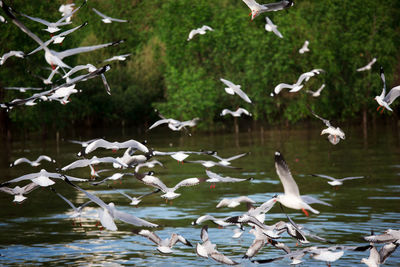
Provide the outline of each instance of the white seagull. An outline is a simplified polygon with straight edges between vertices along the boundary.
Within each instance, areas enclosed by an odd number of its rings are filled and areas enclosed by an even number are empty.
[[[92,8],[93,11],[101,17],[104,18],[101,20],[105,23],[120,22],[130,22],[127,20],[125,20],[113,18],[108,16],[104,14],[103,14],[94,8]]]
[[[48,28],[43,30],[50,32],[48,33],[53,33],[58,31],[60,30],[59,26],[63,26],[66,25],[73,23],[70,21],[65,21],[69,18],[76,12],[84,5],[86,4],[87,0],[85,0],[82,5],[77,8],[71,12],[67,14],[66,15],[56,22],[52,23],[40,18],[37,18],[29,16],[25,14],[21,14],[21,15],[34,21],[38,22],[47,26],[47,27]]]
[[[101,207],[102,209],[99,210],[99,215],[100,221],[103,227],[111,231],[115,231],[118,229],[114,221],[116,218],[124,222],[135,226],[152,227],[157,227],[158,225],[139,218],[128,213],[117,210],[113,201],[107,204],[96,196],[71,183],[68,178],[65,181],[76,188],[78,190],[82,192],[92,201]]]
[[[161,116],[163,118],[162,119],[157,121],[150,126],[148,130],[148,131],[162,124],[163,124],[167,123],[169,128],[174,131],[179,131],[183,129],[187,131],[186,127],[194,127],[200,119],[198,118],[197,117],[191,120],[184,121],[180,121],[175,119],[169,118],[165,118]]]
[[[210,155],[220,161],[218,163],[222,165],[227,166],[231,164],[231,161],[238,159],[251,153],[249,152],[248,152],[232,156],[227,158],[223,158],[217,155],[217,152],[215,152]]]
[[[208,170],[206,170],[206,174],[210,178],[206,180],[206,182],[215,183],[221,182],[223,183],[230,182],[234,183],[235,182],[239,182],[252,180],[254,178],[233,178],[228,176],[224,177],[223,177],[220,175],[215,173]]]
[[[94,141],[87,145],[84,151],[85,154],[88,154],[99,148],[111,149],[115,151],[119,149],[130,148],[130,147],[136,150],[139,150],[145,153],[149,152],[149,150],[146,146],[139,142],[135,140],[131,139],[127,141],[123,142],[110,142],[106,140],[102,139],[98,139]]]
[[[158,189],[149,193],[144,194],[138,197],[132,197],[122,191],[114,189],[115,190],[122,195],[126,197],[131,200],[130,205],[132,205],[136,206],[141,202],[143,197],[151,195],[157,193],[161,191],[162,190]]]
[[[314,97],[319,97],[321,93],[321,91],[325,88],[325,84],[321,84],[323,85],[316,91],[306,90],[306,93],[308,93],[312,95]]]
[[[273,3],[264,4],[260,4],[258,3],[254,0],[243,0],[244,3],[249,7],[251,11],[250,16],[251,14],[251,20],[252,20],[260,14],[265,12],[276,11],[282,10],[290,7],[294,4],[292,0],[285,0]]]
[[[345,140],[345,133],[338,127],[333,127],[330,123],[330,121],[321,117],[316,114],[310,109],[311,113],[317,118],[321,120],[328,128],[324,129],[321,131],[321,135],[326,134],[328,134],[328,140],[334,145],[338,144],[340,140],[341,139]]]
[[[241,197],[231,198],[224,198],[217,204],[216,208],[218,208],[226,206],[230,208],[234,208],[240,205],[240,203],[255,203],[255,201],[246,196],[239,196]]]
[[[347,177],[339,179],[337,179],[333,177],[327,175],[321,174],[312,174],[312,176],[314,176],[329,179],[328,184],[330,184],[332,186],[339,186],[343,184],[343,181],[357,179],[366,178],[363,176]]]
[[[374,58],[373,58],[371,62],[370,62],[365,66],[357,69],[358,72],[369,70],[371,70],[372,66],[376,61],[378,59]]]
[[[243,114],[244,114],[248,116],[252,116],[252,114],[245,109],[243,108],[239,108],[235,111],[232,111],[228,109],[223,109],[220,115],[220,116],[224,116],[228,114],[232,115],[234,117],[239,117]]]
[[[199,34],[203,35],[206,34],[207,29],[209,31],[213,31],[215,30],[210,27],[206,25],[204,25],[200,28],[194,29],[190,31],[187,41],[190,41],[195,35]]]
[[[12,183],[14,183],[26,180],[30,180],[36,184],[40,186],[45,187],[55,184],[56,183],[49,178],[53,178],[65,180],[65,178],[67,178],[71,181],[84,182],[88,180],[69,176],[63,175],[59,173],[52,173],[45,171],[47,170],[42,169],[40,172],[36,173],[27,174],[11,180],[0,184],[0,187],[6,186]]]
[[[24,52],[20,51],[10,51],[6,53],[1,57],[0,58],[0,65],[3,65],[9,57],[15,56],[16,57],[23,58],[25,56]]]
[[[216,261],[224,264],[231,265],[237,265],[238,263],[230,259],[222,254],[216,249],[216,245],[211,243],[209,239],[208,232],[208,226],[206,225],[201,229],[201,233],[200,235],[202,242],[202,244],[197,243],[196,250],[197,255],[201,257],[207,258],[210,257]]]
[[[28,198],[23,195],[29,193],[38,187],[39,187],[39,185],[33,182],[32,182],[22,187],[17,186],[13,188],[11,188],[4,186],[0,187],[0,191],[7,193],[14,196],[14,198],[13,202],[20,203],[21,203]]]
[[[303,45],[299,50],[299,53],[302,54],[303,54],[310,51],[308,47],[309,43],[309,42],[310,41],[306,40]]]
[[[111,180],[115,181],[120,179],[124,176],[126,175],[130,176],[134,176],[134,174],[130,173],[115,173],[111,175],[112,176],[107,177],[104,179],[100,181],[96,182],[92,182],[92,185],[98,185],[103,183],[109,180]]]
[[[327,205],[331,205],[324,202],[313,198],[309,196],[301,196],[297,185],[291,174],[290,170],[288,166],[280,152],[275,152],[275,163],[276,171],[283,185],[284,189],[284,194],[277,195],[277,200],[283,205],[289,208],[298,210],[301,209],[307,217],[308,215],[307,209],[316,214],[319,214],[319,211],[313,208],[308,204],[315,203],[319,203]]]
[[[173,187],[171,188],[167,187],[160,179],[154,176],[154,172],[151,171],[146,174],[136,173],[135,172],[135,177],[140,181],[147,185],[154,187],[161,190],[164,194],[160,196],[167,200],[171,200],[176,198],[180,196],[182,194],[176,193],[174,192],[181,187],[186,187],[198,185],[201,182],[203,182],[203,179],[195,178],[188,178],[181,181]]]
[[[271,31],[276,35],[281,38],[283,38],[282,34],[281,34],[277,28],[277,27],[268,17],[264,18],[266,19],[265,30],[269,32],[271,32]]]
[[[16,160],[12,163],[11,162],[10,167],[12,167],[19,164],[23,163],[27,163],[34,167],[39,166],[41,161],[45,160],[46,161],[50,162],[55,163],[56,161],[48,156],[44,155],[40,155],[36,160],[32,161],[26,158],[20,158]]]
[[[321,74],[321,73],[325,71],[322,69],[314,69],[310,71],[305,73],[303,73],[301,74],[295,84],[290,85],[288,84],[283,83],[279,84],[275,87],[274,92],[275,94],[279,94],[279,93],[282,89],[287,88],[292,89],[288,92],[294,93],[292,92],[297,92],[303,88],[303,81],[307,82],[313,76]]]
[[[73,3],[69,4],[64,4],[66,5],[62,4],[59,8],[58,11],[60,12],[62,17],[66,16],[70,14],[71,14],[74,9],[75,4]],[[66,22],[70,22],[71,20],[71,16],[69,16],[68,18],[67,16]]]
[[[231,95],[237,94],[240,97],[245,101],[249,103],[253,103],[252,102],[248,96],[241,90],[241,85],[237,85],[229,81],[222,78],[220,78],[220,81],[224,83],[227,87],[225,88],[225,92]]]
[[[131,53],[127,53],[129,54],[125,54],[111,57],[112,58],[110,58],[102,61],[105,62],[109,62],[117,60],[120,61],[125,61],[127,57],[131,55]]]
[[[400,94],[400,85],[392,88],[389,92],[389,93],[386,94],[386,85],[384,72],[382,66],[380,69],[380,75],[383,83],[383,87],[381,95],[377,96],[374,98],[380,106],[377,108],[377,112],[381,107],[382,109],[381,113],[383,112],[385,108],[390,111],[394,111],[389,107],[393,102]]]
[[[99,158],[95,156],[94,156],[90,159],[85,159],[77,160],[66,166],[61,169],[62,171],[66,171],[71,169],[89,166],[90,165],[94,165],[102,163],[115,163],[120,165],[124,167],[128,167],[129,166],[115,158],[111,157],[105,157]]]
[[[164,254],[168,254],[173,253],[172,247],[178,242],[180,242],[185,245],[192,247],[192,244],[182,236],[178,234],[174,233],[171,234],[170,238],[162,239],[156,234],[155,233],[148,230],[133,230],[132,232],[147,238],[151,241],[157,245],[157,250],[162,253]]]
[[[211,221],[215,224],[219,226],[224,227],[232,225],[234,225],[235,224],[226,221],[226,220],[231,217],[219,218],[217,218],[211,215],[207,215],[209,214],[201,216],[191,223],[193,225],[199,225],[206,221]]]

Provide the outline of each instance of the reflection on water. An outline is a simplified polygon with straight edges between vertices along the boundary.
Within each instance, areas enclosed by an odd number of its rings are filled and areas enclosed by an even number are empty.
[[[234,161],[232,165],[243,168],[238,170],[216,167],[212,170],[224,176],[252,178],[255,180],[234,184],[217,184],[215,189],[210,189],[209,184],[179,189],[180,197],[168,203],[157,194],[144,198],[138,207],[129,205],[130,200],[105,185],[93,186],[89,184],[80,184],[84,188],[97,195],[107,203],[114,202],[118,209],[160,225],[156,233],[164,239],[174,232],[182,234],[195,246],[200,240],[200,226],[192,226],[190,222],[207,213],[218,217],[238,215],[246,210],[244,203],[233,209],[214,207],[222,198],[247,195],[258,203],[262,203],[283,190],[275,171],[273,155],[275,150],[280,150],[286,159],[302,194],[308,194],[330,203],[332,207],[312,204],[321,214],[305,217],[302,212],[286,209],[294,220],[314,233],[339,244],[352,245],[365,245],[361,237],[369,234],[371,229],[378,233],[390,228],[399,229],[400,217],[400,185],[398,176],[400,155],[398,134],[389,129],[380,129],[380,133],[371,133],[366,141],[358,128],[345,129],[347,139],[334,146],[319,135],[320,129],[293,130],[287,131],[279,130],[233,134],[194,134],[190,137],[166,131],[152,132],[148,136],[126,135],[137,140],[147,139],[149,147],[162,151],[193,150],[216,150],[220,156],[225,157],[245,152],[252,154]],[[12,204],[13,197],[0,193],[0,227],[0,265],[16,264],[77,265],[105,266],[109,265],[162,266],[215,265],[214,261],[196,256],[194,249],[179,244],[173,248],[175,254],[166,256],[159,253],[153,243],[145,238],[132,233],[133,226],[117,221],[118,232],[102,231],[96,224],[98,220],[98,208],[94,205],[85,208],[81,218],[71,219],[72,211],[68,205],[50,190],[40,188],[29,194],[27,200],[21,205]],[[57,146],[56,140],[15,142],[4,145],[4,152],[0,157],[1,182],[45,168],[49,172],[73,162],[80,147],[61,138]],[[208,221],[210,240],[217,245],[219,251],[245,266],[253,266],[251,262],[241,259],[253,240],[253,236],[246,231],[238,240],[232,238],[234,228],[220,229]],[[155,167],[154,172],[170,187],[183,179],[191,177],[207,177],[202,165],[188,164],[179,164],[169,157],[157,157],[167,168]],[[119,189],[131,196],[138,196],[153,190],[130,177],[125,177],[119,182],[109,184],[114,188]],[[56,165],[45,162],[37,168],[22,164],[9,169],[9,163],[20,157],[34,158],[42,153],[57,159]],[[87,202],[84,194],[57,180],[55,187],[57,191],[77,205]],[[326,174],[337,178],[364,175],[364,179],[347,181],[337,190],[326,183],[325,179],[309,176],[313,173]],[[334,266],[349,266],[359,264],[362,257],[368,257],[368,252],[354,252],[346,251],[344,256]],[[253,259],[261,259],[283,255],[281,251],[266,245]],[[266,215],[266,224],[272,224],[286,217],[277,206]],[[90,179],[89,168],[70,170],[67,175]],[[396,266],[400,261],[399,249],[387,260],[386,265]],[[110,151],[99,150],[91,154],[98,156],[121,156],[123,150],[114,154]],[[110,140],[124,141],[129,138],[112,134],[100,133]],[[296,242],[285,235],[281,240],[292,249],[296,250]],[[306,266],[322,266],[321,262],[306,257]],[[269,264],[279,266],[290,264],[289,260]],[[325,246],[318,241],[313,240],[311,245]],[[190,156],[194,161],[205,156]],[[82,140],[87,140],[98,136],[88,136]]]

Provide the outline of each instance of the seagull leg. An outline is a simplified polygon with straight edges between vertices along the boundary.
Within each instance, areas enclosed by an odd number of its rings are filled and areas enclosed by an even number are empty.
[[[379,110],[382,106],[378,106],[377,109],[378,112]]]
[[[303,208],[302,210],[304,214],[308,217],[309,215],[309,213]]]
[[[384,112],[385,108],[383,105],[381,112],[379,113],[382,114]]]

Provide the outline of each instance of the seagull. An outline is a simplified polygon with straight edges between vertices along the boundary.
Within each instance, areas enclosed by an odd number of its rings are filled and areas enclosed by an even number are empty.
[[[275,94],[279,94],[279,93],[282,89],[287,88],[292,89],[288,92],[294,93],[292,92],[297,92],[302,89],[304,85],[302,85],[303,81],[307,82],[310,78],[323,72],[325,71],[322,69],[314,69],[310,71],[302,74],[299,77],[296,83],[291,85],[283,83],[279,84],[275,87],[274,92]]]
[[[65,179],[65,181],[74,187],[78,190],[82,192],[92,201],[101,207],[102,209],[99,210],[99,215],[100,221],[103,227],[111,231],[116,231],[117,227],[115,224],[114,219],[118,219],[124,222],[135,226],[146,227],[157,227],[158,225],[139,218],[128,213],[117,210],[113,201],[107,204],[96,196],[84,190],[76,185],[71,183],[69,179]]]
[[[383,84],[383,89],[381,95],[377,96],[374,98],[380,106],[377,108],[377,112],[382,106],[382,110],[381,113],[383,112],[385,108],[390,111],[394,111],[389,107],[393,102],[400,94],[400,85],[395,87],[390,90],[388,94],[386,94],[386,85],[384,71],[382,66],[380,69],[380,74]]]
[[[74,213],[69,216],[71,218],[81,217],[82,209],[94,201],[91,201],[91,200],[85,203],[78,207],[77,207],[70,201],[55,190],[54,188],[50,187],[51,190],[55,193],[62,199],[73,209]]]
[[[215,152],[213,151],[181,151],[167,152],[157,151],[153,151],[154,156],[163,156],[167,155],[180,162],[184,161],[190,154],[202,155],[206,154],[211,155]]]
[[[206,34],[207,29],[209,31],[215,31],[212,28],[206,25],[204,25],[200,28],[194,29],[190,31],[187,41],[190,41],[195,35],[199,34],[203,35]]]
[[[267,17],[265,17],[266,21],[265,28],[266,31],[271,32],[271,31],[276,35],[281,38],[283,38],[282,34],[281,34],[277,28],[277,26]]]
[[[376,61],[378,59],[374,58],[373,58],[371,62],[370,62],[365,66],[357,69],[358,72],[369,70],[371,70],[372,66]]]
[[[105,23],[112,23],[113,21],[116,22],[130,22],[127,20],[125,20],[113,18],[105,15],[100,12],[94,8],[92,8],[93,11],[101,17],[104,18],[101,20]]]
[[[163,118],[162,119],[157,121],[151,125],[147,131],[148,131],[162,124],[167,123],[169,128],[174,131],[179,131],[183,129],[187,131],[186,127],[194,127],[200,119],[197,117],[191,120],[185,121],[179,121],[175,119],[169,118],[168,119],[161,116]],[[191,135],[190,132],[189,135]]]
[[[182,236],[178,234],[175,233],[171,234],[171,237],[162,240],[157,234],[148,230],[133,230],[132,233],[137,234],[147,238],[151,241],[157,245],[157,250],[162,253],[164,254],[168,254],[173,253],[172,247],[178,242],[180,242],[185,245],[192,247],[192,244]]]
[[[119,149],[129,148],[130,147],[136,150],[139,150],[145,153],[149,152],[149,150],[146,146],[139,142],[135,140],[131,139],[127,141],[123,142],[110,142],[106,140],[102,139],[98,139],[88,144],[84,151],[84,154],[88,154],[92,152],[98,148],[102,148],[111,149],[115,151]]]
[[[229,81],[222,78],[220,78],[220,81],[224,83],[227,87],[225,88],[225,92],[231,95],[237,94],[240,97],[245,101],[249,103],[253,103],[252,102],[249,98],[241,89],[241,85],[237,85]]]
[[[30,37],[42,47],[45,51],[45,59],[47,63],[51,65],[53,69],[57,66],[70,69],[71,67],[66,64],[62,61],[63,58],[77,54],[88,52],[103,48],[110,46],[115,46],[125,41],[122,40],[115,42],[104,44],[84,47],[80,47],[66,50],[61,52],[57,52],[48,48],[41,39],[26,27],[22,22],[17,19],[11,11],[12,9],[2,2],[1,1],[3,10],[7,16],[11,18],[12,22]]]
[[[4,186],[0,187],[0,191],[7,193],[11,195],[14,195],[14,199],[13,202],[20,203],[21,203],[28,198],[23,195],[29,193],[35,189],[39,187],[39,185],[33,182],[30,183],[26,185],[27,186],[21,187],[17,186],[13,188],[11,188]]]
[[[244,3],[249,7],[251,11],[250,15],[252,16],[251,19],[252,20],[260,14],[266,12],[273,11],[277,11],[289,8],[290,7],[294,4],[292,0],[285,0],[273,3],[264,4],[260,4],[258,3],[254,0],[243,0]]]
[[[48,100],[50,101],[52,100],[56,100],[65,105],[66,104],[70,102],[69,98],[71,94],[79,93],[77,89],[75,89],[75,84],[70,85],[72,86],[63,87],[59,88],[52,93],[52,94],[48,96]]]
[[[232,161],[240,158],[249,154],[251,153],[249,152],[248,152],[240,154],[227,158],[223,158],[217,155],[217,152],[215,152],[210,155],[219,160],[219,162],[217,163],[227,166],[231,164],[230,161]]]
[[[152,151],[142,154],[134,154],[135,150],[131,147],[129,147],[124,153],[122,157],[115,158],[119,161],[124,163],[130,167],[135,166],[139,164],[145,164],[154,155]],[[114,163],[113,166],[115,168],[119,168],[122,166],[121,165]],[[144,166],[146,165],[141,165]]]
[[[112,58],[110,58],[102,61],[105,62],[109,62],[117,60],[120,61],[125,61],[127,57],[131,55],[131,53],[127,53],[129,54],[125,54],[111,57]]]
[[[14,51],[10,51],[6,53],[1,57],[0,58],[0,65],[3,65],[9,57],[16,56],[14,57],[24,58],[25,56],[24,52],[20,51],[16,51],[12,50]]]
[[[315,92],[310,90],[306,90],[306,93],[308,93],[312,95],[314,97],[319,97],[321,92],[325,87],[325,84],[321,84],[323,85],[316,91]]]
[[[215,173],[208,170],[206,170],[206,174],[210,178],[206,180],[206,182],[215,183],[222,182],[226,183],[227,182],[239,182],[252,180],[254,178],[245,178],[247,179],[239,178],[233,178],[228,176],[224,177],[223,177],[220,175]]]
[[[157,193],[161,191],[162,190],[158,189],[149,193],[144,194],[138,197],[132,197],[128,195],[122,191],[114,189],[116,191],[122,195],[126,197],[131,200],[130,205],[132,205],[136,206],[141,202],[143,197],[151,195]]]
[[[299,53],[302,54],[303,54],[310,51],[308,47],[309,43],[309,42],[310,41],[306,40],[303,45],[299,50]]]
[[[114,174],[100,181],[96,182],[92,182],[91,184],[96,186],[97,185],[101,184],[109,180],[111,180],[115,181],[122,178],[122,177],[126,175],[133,176],[135,175],[131,173],[114,173]]]
[[[135,172],[138,172],[142,167],[153,168],[157,165],[161,165],[159,166],[164,167],[162,163],[160,161],[156,160],[152,159],[154,160],[143,162],[145,163],[140,163],[136,165],[135,170]]]
[[[230,208],[234,208],[240,205],[240,203],[255,203],[255,201],[246,196],[239,196],[241,197],[231,198],[224,198],[217,204],[216,208],[218,208],[226,206]]]
[[[52,33],[56,32],[60,30],[59,26],[62,26],[67,25],[73,23],[70,21],[65,21],[69,18],[83,6],[86,4],[87,0],[85,0],[82,5],[77,8],[68,14],[67,14],[59,20],[56,22],[52,23],[40,18],[37,18],[29,16],[25,14],[20,14],[23,16],[30,19],[31,20],[38,22],[47,26],[47,29],[43,29],[46,31],[50,33]]]
[[[75,144],[79,144],[84,148],[86,147],[91,143],[97,140],[100,140],[100,138],[94,138],[96,139],[91,139],[86,141],[70,140],[68,140],[68,142],[75,143]]]
[[[48,172],[44,169],[43,168],[40,172],[36,173],[27,174],[11,180],[0,184],[0,187],[6,186],[12,183],[14,183],[26,180],[30,180],[36,184],[43,187],[47,187],[56,183],[49,178],[63,179],[67,178],[72,181],[83,182],[87,181],[87,179],[76,178],[74,177],[64,175],[57,173],[52,173]]]
[[[85,167],[91,165],[95,165],[101,163],[115,163],[120,165],[124,167],[128,167],[129,166],[112,157],[105,157],[99,158],[95,156],[94,156],[90,159],[85,159],[77,160],[66,166],[61,169],[62,171],[66,171],[72,169],[81,167]]]
[[[277,232],[275,226],[270,226],[260,222],[258,219],[252,216],[247,214],[242,214],[244,215],[230,217],[225,221],[234,224],[241,224],[239,225],[247,224],[252,226],[256,226],[260,227],[264,234],[270,238],[273,239],[281,238],[280,237]]]
[[[230,259],[222,254],[216,249],[216,245],[211,243],[209,239],[208,232],[208,226],[206,225],[201,229],[201,233],[200,236],[203,243],[201,244],[197,243],[196,250],[197,255],[201,257],[207,258],[210,257],[214,260],[221,263],[229,265],[237,265],[238,263]]]
[[[73,10],[75,5],[76,4],[72,3],[71,4],[67,4],[65,5],[63,4],[59,7],[58,11],[60,12],[62,17],[66,16],[72,13]],[[70,22],[71,20],[71,16],[69,16],[68,18],[67,16],[66,22]]]
[[[314,176],[329,179],[328,184],[330,184],[332,186],[339,186],[343,184],[343,181],[357,179],[366,178],[363,176],[347,177],[339,179],[337,179],[333,177],[327,175],[321,174],[312,174],[312,176]]]
[[[195,163],[200,164],[207,168],[210,168],[216,166],[225,167],[227,168],[240,169],[240,168],[227,165],[221,164],[222,163],[206,160],[199,160],[187,161],[185,160],[181,162],[188,163]],[[247,180],[246,178],[245,180]]]
[[[29,159],[25,158],[20,158],[16,160],[12,163],[11,162],[10,167],[12,167],[19,164],[24,163],[24,162],[29,164],[34,167],[39,166],[41,161],[44,160],[50,162],[55,163],[56,161],[48,156],[44,155],[40,155],[35,161],[30,161]]]
[[[323,201],[317,200],[309,196],[300,196],[299,189],[296,183],[291,174],[290,170],[281,153],[277,151],[275,154],[275,163],[276,171],[283,185],[284,189],[284,194],[277,195],[277,200],[283,205],[289,208],[296,209],[300,209],[304,212],[307,217],[309,213],[305,210],[309,210],[315,214],[319,214],[319,211],[311,207],[308,203],[318,203],[322,204]],[[330,204],[324,202],[325,204],[330,205]]]
[[[188,178],[181,181],[173,187],[171,188],[167,187],[160,179],[154,176],[154,172],[151,171],[146,174],[136,173],[135,172],[135,177],[140,181],[147,185],[149,185],[156,188],[161,190],[164,194],[160,196],[167,200],[171,200],[176,198],[180,196],[182,194],[176,193],[174,192],[181,187],[186,187],[198,185],[201,182],[203,182],[203,179],[195,178]]]
[[[393,242],[400,243],[400,230],[387,229],[383,234],[379,235],[372,235],[364,237],[364,240],[374,243],[391,243]]]
[[[235,111],[232,111],[228,109],[223,109],[220,115],[220,116],[224,116],[228,114],[232,115],[234,117],[239,117],[243,114],[250,116],[252,116],[252,114],[245,109],[243,108],[239,108]]]
[[[231,223],[226,221],[230,216],[223,218],[217,218],[211,215],[205,215],[201,216],[191,223],[193,225],[199,225],[206,221],[207,221],[211,220],[212,222],[221,227],[225,227],[227,226],[234,225],[234,223]]]
[[[345,133],[338,127],[333,127],[330,123],[330,121],[321,117],[316,114],[310,109],[311,113],[317,118],[321,120],[328,128],[324,129],[321,131],[321,135],[326,134],[328,134],[328,140],[334,145],[338,144],[340,140],[341,139],[345,140]]]
[[[290,249],[285,244],[278,242],[273,239],[271,239],[266,235],[264,233],[260,227],[256,226],[250,230],[249,233],[254,235],[256,237],[255,238],[243,257],[244,258],[251,258],[255,256],[258,252],[264,246],[266,242],[271,244],[274,246],[283,250],[287,253],[290,253]]]

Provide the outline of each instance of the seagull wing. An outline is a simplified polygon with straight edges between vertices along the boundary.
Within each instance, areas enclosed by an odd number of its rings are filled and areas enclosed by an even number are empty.
[[[48,156],[44,155],[40,155],[35,161],[37,162],[41,162],[39,161],[45,160],[50,162],[53,160]]]
[[[237,265],[238,263],[234,261],[222,254],[215,250],[215,251],[210,254],[210,257],[216,261],[224,264],[231,265]]]
[[[158,189],[159,189],[165,193],[167,192],[168,188],[160,179],[154,176],[148,175],[141,177],[139,175],[135,174],[135,177],[143,182],[144,184],[149,185]]]
[[[249,152],[244,153],[240,154],[239,154],[228,158],[224,160],[229,161],[235,160],[239,158],[240,158],[249,154]]]
[[[323,178],[330,179],[328,180],[334,181],[338,179],[335,178],[327,175],[319,174],[311,174],[311,176]]]
[[[382,65],[380,68],[380,76],[383,83],[383,87],[382,92],[380,96],[383,100],[385,98],[386,92],[386,84],[384,72]]]
[[[285,194],[295,195],[296,196],[300,196],[299,190],[297,185],[291,174],[290,170],[288,166],[280,152],[275,152],[275,163],[276,171],[283,185]]]
[[[106,18],[110,18],[109,17],[103,14],[96,9],[94,8],[92,8],[93,11],[100,16],[106,19]]]
[[[178,234],[174,233],[173,233],[170,238],[168,246],[170,247],[174,246],[177,242],[180,242],[188,246],[191,246],[192,248],[192,244],[182,236]]]
[[[389,106],[400,94],[400,85],[398,86],[397,86],[391,89],[387,95],[385,96],[384,101],[388,103]]]
[[[251,9],[253,9],[259,6],[259,4],[254,0],[243,0],[244,3]]]
[[[207,242],[209,240],[208,231],[208,226],[206,225],[202,227],[200,235],[201,239],[203,242]]]
[[[55,188],[54,190],[51,186],[50,189],[54,192],[69,205],[74,211],[78,212],[78,211],[74,204],[66,198],[59,193],[55,191]]]
[[[189,178],[185,179],[181,181],[177,184],[175,185],[173,189],[174,191],[181,187],[188,187],[197,185],[202,181],[198,178]]]
[[[384,245],[379,251],[380,259],[380,263],[383,264],[384,264],[387,258],[398,248],[400,244],[396,243],[391,243]]]
[[[323,122],[327,127],[331,127],[330,121],[321,117],[316,114],[310,109],[310,111],[314,116],[322,121],[323,121]]]
[[[108,210],[110,210],[110,207],[103,201],[98,197],[93,194],[90,193],[76,185],[71,183],[69,180],[70,179],[65,179],[65,181],[74,187],[78,190],[82,192],[92,201],[102,208]]]
[[[135,226],[152,227],[156,227],[159,225],[151,223],[145,220],[139,218],[130,214],[116,210],[115,208],[113,211],[113,212],[115,219],[118,219],[126,223],[131,224]]]
[[[237,86],[233,88],[233,89],[237,95],[247,102],[249,103],[253,103],[252,102],[248,96],[240,89],[241,88]]]
[[[328,206],[332,206],[332,205],[328,203],[323,201],[307,195],[302,195],[301,198],[305,203],[310,204],[316,203]]]
[[[72,49],[65,50],[61,52],[54,52],[53,50],[53,54],[54,54],[61,60],[66,57],[68,57],[77,54],[84,53],[107,47],[116,45],[124,41],[118,41],[116,42],[109,43],[103,44],[90,46],[74,48]]]
[[[226,80],[227,79],[220,78],[221,83],[222,82],[227,86],[231,88],[233,88],[237,86],[238,85],[236,85],[230,81]]]
[[[128,22],[128,20],[126,20],[114,18],[109,17],[110,20],[117,22]]]
[[[281,90],[285,88],[291,89],[295,86],[293,85],[292,85],[284,83],[282,83],[278,84],[274,89],[274,92],[275,94],[279,94]]]
[[[248,249],[245,255],[246,258],[251,258],[257,254],[260,249],[264,246],[265,242],[265,240],[261,239],[255,239],[251,245]]]
[[[38,22],[47,26],[50,26],[51,24],[51,23],[43,19],[29,16],[25,14],[20,14],[23,16],[33,21],[34,21]]]
[[[363,176],[356,176],[354,177],[347,177],[340,179],[337,180],[341,181],[350,180],[357,179],[366,178]]]
[[[148,130],[150,130],[160,125],[165,123],[169,123],[170,121],[170,119],[162,119],[155,122],[155,123],[150,126]]]
[[[134,231],[136,230],[132,231],[136,234],[140,235],[147,238],[154,243],[158,245],[160,245],[162,241],[160,237],[156,234],[155,233],[148,230],[146,230]]]

